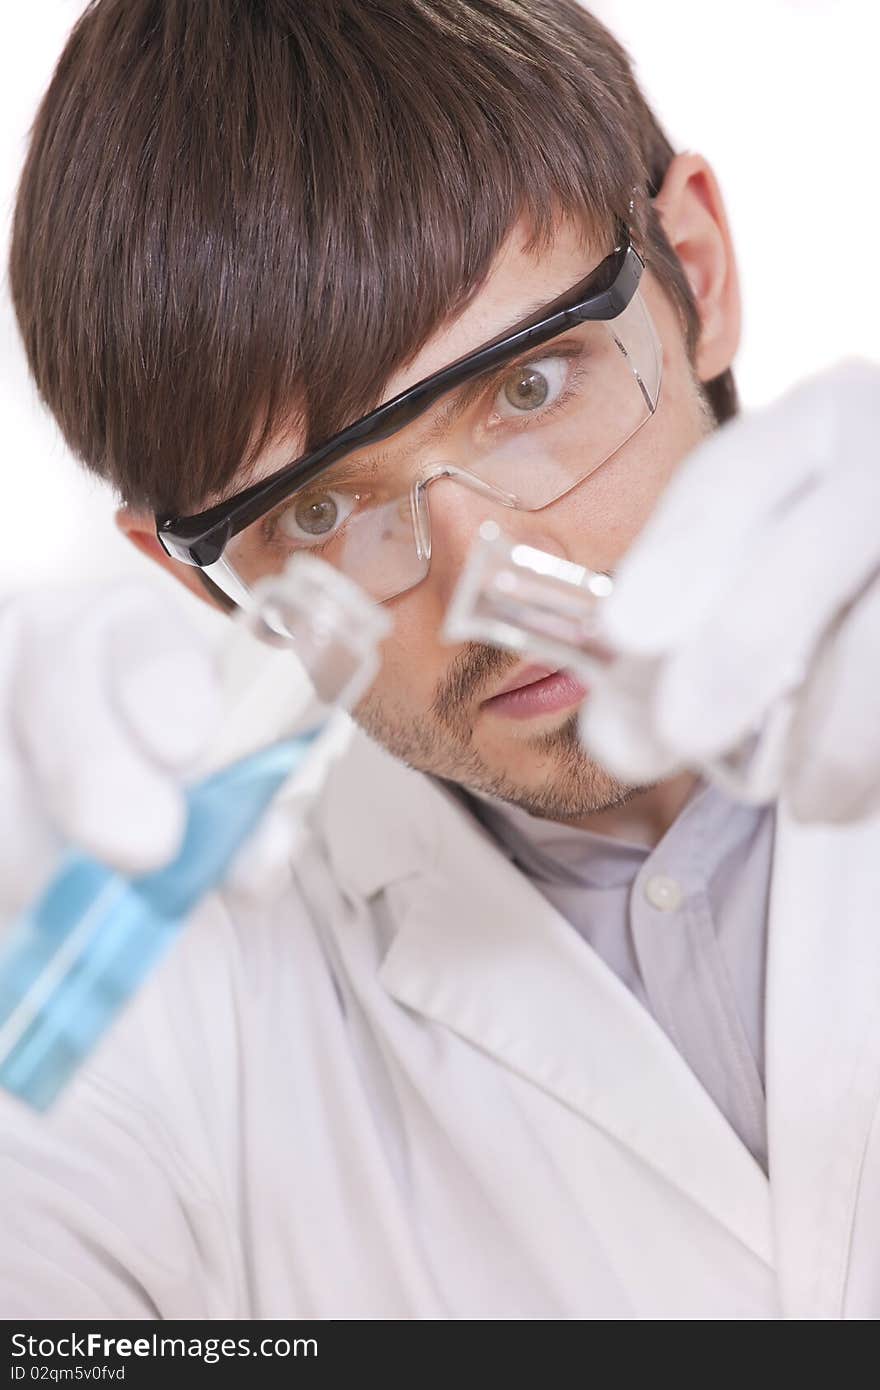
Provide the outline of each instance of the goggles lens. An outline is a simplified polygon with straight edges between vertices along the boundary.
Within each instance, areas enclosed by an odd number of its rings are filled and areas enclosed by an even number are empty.
[[[451,476],[508,506],[537,511],[555,501],[597,469],[643,425],[657,406],[661,375],[661,346],[638,292],[615,320],[583,323],[522,356],[450,392],[406,428],[382,442],[346,456],[232,539],[223,559],[247,590],[266,577],[281,571],[295,552],[315,553],[359,584],[378,603],[417,585],[427,575],[431,548],[426,486],[434,476]]]

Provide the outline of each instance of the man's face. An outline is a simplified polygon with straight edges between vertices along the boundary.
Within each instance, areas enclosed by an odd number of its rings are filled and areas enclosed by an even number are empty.
[[[444,615],[481,520],[493,517],[506,535],[599,570],[612,570],[645,522],[675,466],[713,425],[686,356],[683,335],[675,312],[647,273],[641,289],[663,346],[664,373],[658,410],[611,459],[560,499],[539,511],[512,511],[449,479],[436,479],[429,488],[433,553],[429,575],[414,588],[386,603],[395,625],[384,646],[382,671],[354,712],[356,720],[382,745],[414,767],[518,803],[533,812],[557,819],[582,817],[620,803],[629,792],[593,763],[579,741],[576,722],[579,701],[576,691],[567,705],[525,714],[491,698],[527,663],[508,652],[479,644],[446,645],[438,637]],[[581,278],[602,256],[588,253],[573,228],[561,228],[551,250],[539,255],[525,253],[521,231],[510,238],[486,283],[457,321],[437,334],[383,393],[386,399],[500,332],[537,301],[547,302]]]
[[[544,709],[535,701],[492,700],[528,663],[506,651],[473,643],[451,646],[439,640],[442,620],[481,521],[493,517],[506,535],[599,570],[612,570],[645,522],[675,466],[713,425],[687,357],[678,317],[648,273],[640,287],[663,347],[664,369],[658,409],[612,457],[560,499],[538,511],[512,510],[449,478],[437,477],[428,488],[432,541],[430,573],[413,588],[386,603],[395,627],[384,644],[381,674],[353,712],[357,721],[379,742],[411,766],[520,804],[534,813],[557,819],[576,819],[621,804],[633,791],[615,782],[589,758],[579,741],[576,720],[581,697],[578,691]],[[527,252],[525,229],[517,228],[505,245],[486,283],[457,320],[438,331],[416,358],[385,385],[385,400],[500,333],[539,302],[548,302],[582,278],[606,252],[587,249],[574,227],[561,226],[549,252]],[[267,459],[267,473],[279,463]]]

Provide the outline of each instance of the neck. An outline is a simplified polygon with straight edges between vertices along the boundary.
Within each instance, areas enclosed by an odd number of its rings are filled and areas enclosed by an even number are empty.
[[[698,780],[694,774],[686,772],[649,788],[634,793],[621,804],[564,823],[569,825],[652,848],[657,844],[678,816],[692,794]]]

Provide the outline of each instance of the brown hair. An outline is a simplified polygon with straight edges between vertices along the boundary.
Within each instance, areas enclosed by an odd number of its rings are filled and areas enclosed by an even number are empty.
[[[222,494],[282,427],[299,422],[313,444],[377,403],[384,383],[476,290],[519,215],[528,217],[540,246],[559,211],[576,217],[590,233],[611,236],[615,218],[625,218],[679,314],[691,355],[700,329],[694,299],[649,198],[659,187],[674,151],[638,89],[624,50],[596,19],[569,0],[93,0],[70,36],[37,116],[15,210],[10,268],[13,299],[33,376],[73,451],[132,505],[183,514]],[[736,412],[736,389],[729,371],[705,388],[718,421]],[[631,190],[642,191],[629,218]]]

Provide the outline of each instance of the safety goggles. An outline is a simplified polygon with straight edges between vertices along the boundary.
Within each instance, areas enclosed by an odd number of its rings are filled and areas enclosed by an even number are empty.
[[[531,511],[547,507],[584,480],[631,438],[657,408],[662,368],[660,343],[638,288],[645,264],[622,227],[616,247],[587,277],[506,332],[402,392],[269,477],[193,517],[157,517],[157,536],[169,556],[202,569],[232,602],[246,606],[254,584],[282,568],[300,549],[316,553],[358,583],[379,603],[412,589],[427,576],[431,560],[430,485],[439,478],[450,479],[503,506]]]

